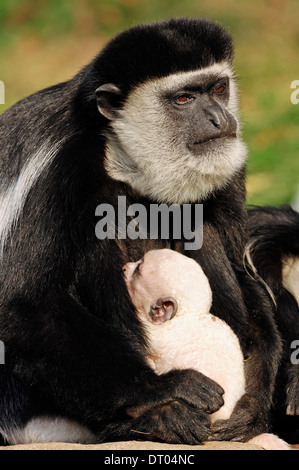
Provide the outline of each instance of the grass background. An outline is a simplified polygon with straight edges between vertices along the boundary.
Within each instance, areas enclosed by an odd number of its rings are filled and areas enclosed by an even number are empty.
[[[174,16],[207,17],[218,21],[230,30],[234,37],[236,49],[235,63],[240,89],[240,105],[245,140],[249,146],[250,156],[248,163],[247,200],[249,204],[270,204],[277,205],[292,201],[299,189],[299,105],[291,104],[291,83],[299,78],[299,0],[104,0],[0,0],[0,78],[5,84],[5,104],[0,105],[0,113],[23,97],[40,89],[69,78],[94,57],[106,41],[123,29],[144,21],[160,20]]]

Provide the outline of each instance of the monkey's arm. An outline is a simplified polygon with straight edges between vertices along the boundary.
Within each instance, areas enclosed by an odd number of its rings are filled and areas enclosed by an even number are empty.
[[[111,251],[108,265],[102,264],[99,252],[99,265],[93,266],[86,254],[86,264],[89,268],[89,276],[83,266],[81,273],[77,272],[77,283],[72,288],[61,289],[62,279],[42,297],[40,291],[35,295],[41,297],[35,305],[24,293],[22,299],[14,294],[7,303],[2,299],[1,337],[6,346],[7,368],[15,373],[28,389],[33,386],[48,413],[61,415],[86,424],[103,440],[116,438],[131,439],[136,438],[136,430],[154,439],[158,437],[170,442],[193,443],[207,438],[210,432],[208,414],[221,408],[223,390],[217,384],[193,370],[173,371],[159,377],[147,366],[143,357],[143,339],[135,313],[126,296],[127,291],[122,278],[121,264],[114,246]],[[144,414],[132,417],[127,408],[148,409]],[[26,318],[26,328],[20,328],[19,323]],[[97,259],[92,248],[93,260]]]
[[[40,400],[50,415],[56,413],[88,425],[103,441],[116,438],[133,439],[144,434],[152,439],[161,438],[165,441],[190,444],[207,439],[210,432],[208,414],[221,407],[223,390],[217,384],[193,370],[174,371],[158,377],[143,363],[142,359],[129,339],[124,337],[121,331],[102,325],[73,300],[62,293],[56,296],[51,296],[51,305],[46,302],[43,306],[43,314],[48,321],[40,320],[32,305],[10,305],[10,314],[16,319],[19,315],[19,307],[25,316],[34,316],[35,320],[26,331],[18,334],[15,322],[5,326],[6,333],[2,336],[6,345],[7,368],[14,370],[20,380],[27,386],[23,389],[30,389],[31,385],[38,391]],[[143,415],[132,417],[128,408],[148,409]],[[12,390],[12,400],[17,398]]]

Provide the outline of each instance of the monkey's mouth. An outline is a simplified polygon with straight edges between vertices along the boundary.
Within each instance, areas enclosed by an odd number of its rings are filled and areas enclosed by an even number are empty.
[[[187,146],[190,151],[196,156],[200,156],[209,155],[209,151],[217,150],[223,147],[223,150],[228,145],[235,141],[237,136],[234,132],[233,134],[228,134],[228,135],[211,138],[200,141],[196,141],[192,143]]]
[[[199,141],[194,142],[192,145],[193,146],[199,146],[208,144],[212,143],[222,143],[226,141],[229,141],[236,138],[236,133],[233,133],[228,135],[211,138]]]

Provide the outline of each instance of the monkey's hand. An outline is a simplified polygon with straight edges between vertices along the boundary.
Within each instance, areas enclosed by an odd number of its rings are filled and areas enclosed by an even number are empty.
[[[173,370],[165,374],[160,376],[164,382],[163,386],[166,387],[167,392],[173,394],[173,399],[177,399],[191,406],[195,409],[206,413],[211,414],[219,410],[224,404],[224,400],[223,398],[224,392],[223,388],[212,379],[197,371],[192,369],[186,369],[182,370]]]
[[[131,421],[131,425],[129,435],[130,439],[142,439],[155,441],[159,441],[176,444],[187,444],[191,445],[198,444],[207,440],[210,434],[210,420],[209,415],[194,408],[179,400],[175,400],[155,407],[148,410],[137,418]]]
[[[192,369],[174,370],[159,376],[160,384],[152,392],[153,402],[133,407],[127,408],[126,413],[133,418],[131,425],[130,437],[138,438],[138,433],[145,438],[156,440],[162,440],[171,443],[177,443],[194,444],[202,442],[207,439],[210,434],[210,421],[209,414],[216,412],[224,403],[223,397],[224,391],[216,382],[202,374]]]
[[[242,398],[238,402],[231,416],[228,420],[219,420],[212,424],[211,429],[211,434],[208,440],[231,441],[247,442],[251,438],[260,434],[267,432],[269,429],[267,414],[260,406],[257,400],[245,393]]]

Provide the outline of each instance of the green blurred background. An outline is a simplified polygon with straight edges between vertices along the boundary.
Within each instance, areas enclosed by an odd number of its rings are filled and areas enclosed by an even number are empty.
[[[239,81],[241,114],[245,139],[251,152],[248,164],[247,199],[250,204],[279,204],[292,201],[299,189],[299,105],[291,104],[291,82],[299,79],[299,0],[103,0],[0,0],[0,79],[6,84],[5,104],[0,105],[0,113],[23,97],[40,89],[69,78],[93,58],[107,40],[123,29],[140,22],[157,20],[178,16],[202,16],[217,20],[231,31],[234,37],[236,49],[235,67]]]

